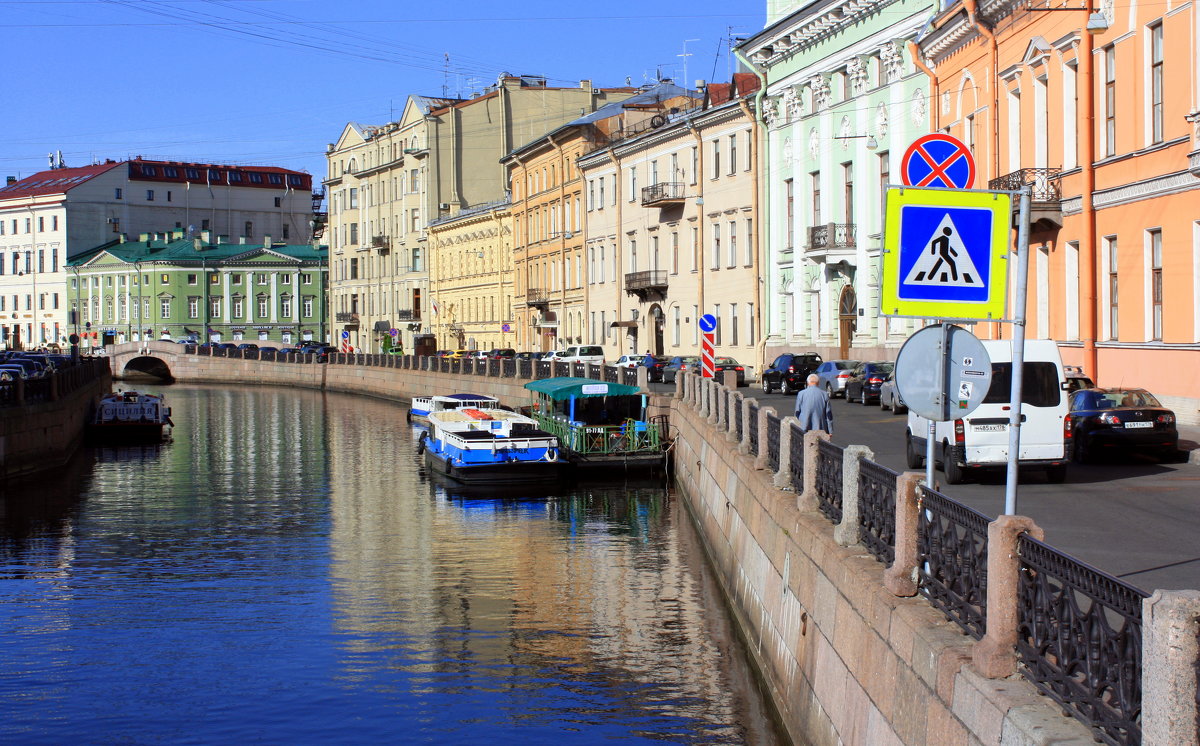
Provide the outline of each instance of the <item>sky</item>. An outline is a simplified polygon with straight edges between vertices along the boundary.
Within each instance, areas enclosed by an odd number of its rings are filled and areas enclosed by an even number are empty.
[[[735,3],[712,0],[582,3],[529,0],[516,6],[471,0],[436,3],[363,0],[0,0],[0,27],[5,28],[6,79],[0,85],[0,176],[25,177],[48,167],[47,153],[61,151],[67,167],[129,157],[277,166],[308,171],[318,184],[325,172],[324,151],[349,121],[378,125],[400,117],[407,95],[468,95],[494,83],[501,73],[545,76],[550,85],[568,86],[590,78],[597,87],[637,85],[665,77],[680,83],[728,80],[737,63],[729,55],[730,39],[755,35],[764,26],[766,1]]]

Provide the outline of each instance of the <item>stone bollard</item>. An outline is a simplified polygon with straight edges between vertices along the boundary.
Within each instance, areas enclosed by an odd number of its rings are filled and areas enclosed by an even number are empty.
[[[636,369],[636,384],[640,391],[649,391],[649,369],[645,366],[638,366]]]
[[[895,558],[891,566],[884,571],[884,585],[894,595],[902,597],[911,597],[917,594],[917,585],[916,578],[919,559],[918,552],[919,512],[919,487],[923,480],[923,474],[919,472],[904,472],[898,476],[896,488],[895,543]]]
[[[727,388],[735,391],[738,386],[737,379],[737,375],[736,371],[730,370],[725,370],[721,372],[721,383]]]
[[[1197,622],[1200,617],[1200,591],[1192,590],[1169,591],[1157,590],[1143,602],[1142,643],[1142,695],[1141,730],[1143,744],[1169,744],[1181,746],[1194,746],[1198,745],[1197,662],[1200,657]]]
[[[787,416],[782,419],[780,423],[779,468],[774,476],[773,483],[776,488],[787,490],[793,490],[791,471],[792,467],[792,443],[795,432],[794,425],[798,423],[797,417]]]
[[[814,511],[819,510],[816,485],[817,479],[818,441],[823,440],[830,441],[830,436],[822,431],[809,431],[804,434],[804,456],[803,489],[797,497],[797,508],[802,511]]]
[[[714,427],[720,431],[726,431],[728,428],[728,406],[730,399],[731,390],[726,386],[718,386],[716,390],[716,398],[715,402],[714,413],[710,420]]]
[[[714,427],[718,427],[721,419],[721,402],[725,395],[725,389],[713,379],[709,382],[708,406],[708,416],[707,420],[710,425]]]
[[[675,389],[674,398],[682,400],[685,398],[684,380],[680,376],[676,375],[674,379]]]
[[[758,436],[759,452],[755,459],[754,466],[754,470],[765,470],[769,468],[769,445],[768,414],[777,414],[775,409],[771,407],[763,406],[759,408],[757,428],[758,428]]]
[[[860,510],[858,495],[861,465],[860,458],[873,459],[874,453],[869,447],[862,445],[847,445],[843,452],[842,520],[834,529],[835,541],[842,546],[853,546],[861,541]]]
[[[985,635],[973,649],[973,664],[980,674],[988,678],[1004,678],[1015,673],[1018,609],[1019,559],[1017,552],[1017,539],[1022,532],[1042,541],[1045,532],[1028,517],[1015,515],[1002,515],[988,525],[988,547],[986,592],[987,604],[987,626]]]

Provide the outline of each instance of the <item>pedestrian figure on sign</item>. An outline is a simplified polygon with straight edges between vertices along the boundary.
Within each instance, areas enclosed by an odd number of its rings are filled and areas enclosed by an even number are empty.
[[[943,227],[943,235],[936,238],[930,242],[930,251],[939,257],[928,273],[930,280],[934,277],[945,262],[954,282],[958,282],[958,273],[956,264],[954,260],[958,253],[951,245],[949,238],[953,233],[950,227]],[[945,282],[945,272],[942,272],[942,281]],[[919,282],[922,278],[919,274],[917,279]]]
[[[819,377],[814,373],[807,377],[807,386],[797,394],[795,404],[795,415],[799,421],[799,426],[802,433],[814,430],[824,431],[832,436],[833,424],[833,415],[828,394],[819,387]]]

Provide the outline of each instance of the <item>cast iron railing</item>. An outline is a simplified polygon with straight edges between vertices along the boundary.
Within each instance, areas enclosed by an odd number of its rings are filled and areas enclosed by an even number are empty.
[[[921,560],[918,569],[918,587],[921,594],[974,638],[981,639],[986,629],[987,529],[989,518],[981,513],[922,485],[919,492],[918,553]]]
[[[757,456],[759,453],[759,426],[758,428],[760,404],[752,403],[749,408],[745,425],[749,431],[748,435],[749,451],[752,456]]]
[[[1027,535],[1018,536],[1017,548],[1021,566],[1018,589],[1018,633],[1017,650],[1023,674],[1042,692],[1061,704],[1075,717],[1090,727],[1097,739],[1113,745],[1141,744],[1142,602],[1149,595],[1139,589],[1071,557]]]
[[[791,437],[790,442],[790,473],[792,489],[797,493],[802,492],[803,488],[804,461],[803,430],[793,422],[789,424]]]
[[[516,360],[517,376],[524,379],[531,379],[534,368],[534,361],[526,359]]]
[[[662,450],[661,429],[656,423],[648,423],[640,427],[636,421],[628,420],[619,425],[593,426],[570,422],[560,414],[553,416],[535,413],[534,417],[540,428],[555,435],[564,445],[579,454],[642,453],[658,452]]]
[[[852,248],[856,247],[855,224],[835,224],[831,223],[808,228],[809,243],[808,250],[815,250],[835,248]]]
[[[535,361],[536,368],[538,374],[538,378],[549,378],[554,376],[553,365],[550,361]]]
[[[663,182],[642,188],[641,193],[641,206],[650,206],[662,203],[674,204],[684,201],[684,183]]]
[[[1031,201],[1043,203],[1050,202],[1061,202],[1061,168],[1024,168],[989,181],[988,190],[997,190],[1016,191],[1027,185],[1031,186]]]
[[[734,409],[734,429],[737,442],[742,443],[744,436],[744,418],[742,402],[737,402],[737,405]]]
[[[627,385],[637,385],[637,368],[628,368],[621,371],[622,378],[621,382]]]
[[[770,471],[775,472],[779,471],[780,459],[780,418],[775,414],[768,412],[766,417],[767,435],[767,450],[768,464]]]
[[[517,374],[517,361],[514,359],[508,358],[501,361],[501,375],[504,377],[515,377]]]
[[[832,523],[840,523],[842,518],[842,495],[843,449],[828,440],[818,439],[816,474],[816,495],[819,509]]]
[[[884,563],[890,565],[894,560],[896,495],[897,473],[866,458],[860,458],[858,491],[860,534],[861,542],[871,554]]]
[[[620,383],[619,377],[620,373],[620,369],[615,366],[606,366],[603,366],[604,381],[611,383]]]

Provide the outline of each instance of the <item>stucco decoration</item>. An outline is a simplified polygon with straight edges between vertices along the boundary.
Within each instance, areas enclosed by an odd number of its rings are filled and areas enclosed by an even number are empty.
[[[846,74],[849,77],[852,94],[856,96],[862,94],[866,91],[867,77],[867,69],[860,57],[854,57],[848,62]]]
[[[1104,16],[1110,27],[1115,23],[1115,0],[1102,0],[1100,11]]]
[[[883,65],[883,69],[885,76],[884,82],[890,82],[898,79],[902,73],[903,63],[903,59],[895,43],[889,41],[882,46],[880,50],[880,58]]]
[[[941,98],[941,112],[945,115],[949,115],[951,111],[951,96],[949,91],[943,91]]]
[[[823,109],[828,105],[830,92],[828,82],[824,75],[819,75],[814,77],[810,80],[810,84],[813,94],[813,102],[815,111]]]
[[[820,152],[820,141],[819,134],[816,128],[812,128],[810,131],[809,140],[809,151],[812,158],[817,158]]]
[[[919,126],[925,122],[927,113],[927,108],[926,97],[923,89],[918,88],[913,94],[910,107],[910,111],[913,124]]]
[[[853,133],[851,129],[851,124],[848,117],[843,117],[840,123],[839,130],[840,143],[843,150],[847,149],[851,142],[850,137]]]
[[[779,124],[779,111],[781,100],[781,96],[774,96],[765,99],[763,107],[763,121],[769,129]]]
[[[882,102],[877,106],[876,125],[876,130],[880,139],[883,139],[887,137],[889,125],[889,112],[887,104]]]
[[[793,151],[792,137],[785,137],[783,141],[782,149],[784,162],[788,164],[792,163]]]
[[[784,123],[793,121],[798,118],[800,111],[799,96],[795,86],[790,86],[783,92],[782,103],[782,115]]]

